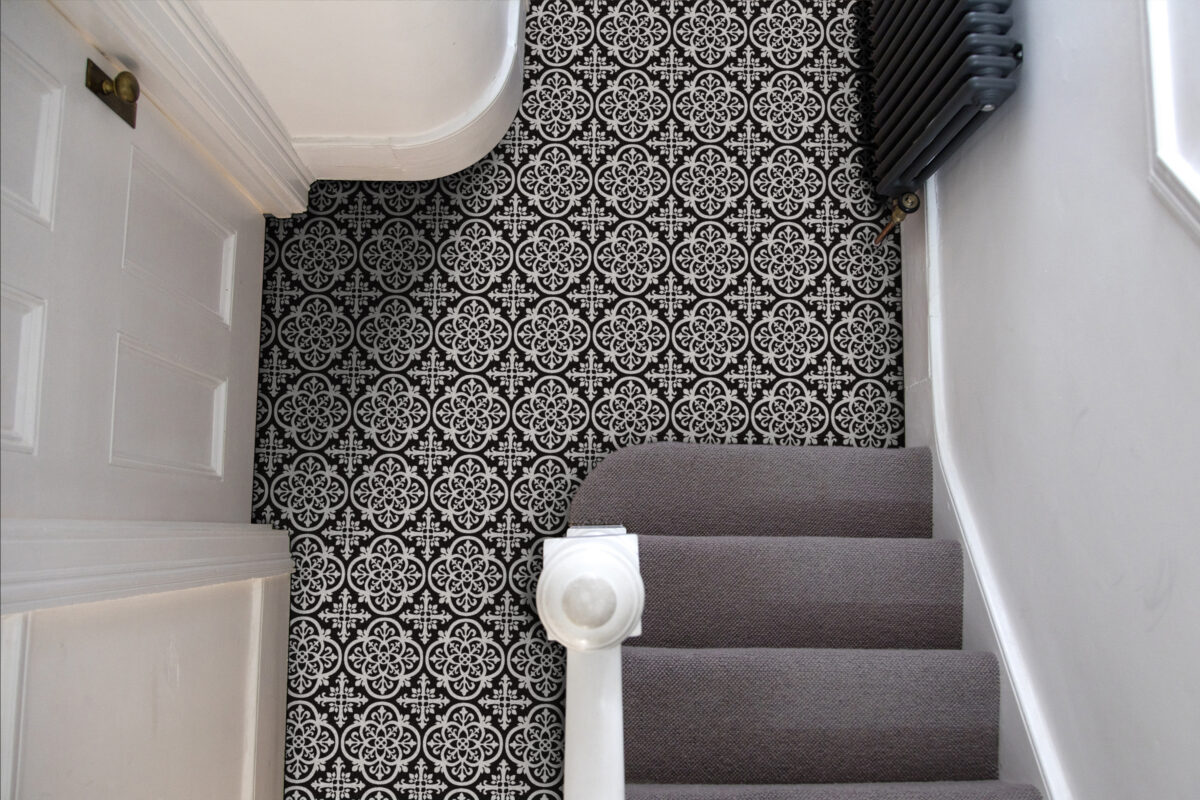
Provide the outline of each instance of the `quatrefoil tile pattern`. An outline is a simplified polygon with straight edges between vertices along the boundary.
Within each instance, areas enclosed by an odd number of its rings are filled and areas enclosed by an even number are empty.
[[[651,441],[899,446],[903,433],[899,265],[896,241],[871,246],[882,212],[869,186],[860,109],[863,77],[860,4],[838,0],[803,2],[541,0],[532,7],[527,24],[523,105],[502,143],[474,166],[440,180],[408,183],[318,182],[305,215],[267,221],[254,517],[289,530],[294,556],[288,682],[286,777],[288,800],[557,800],[561,793],[564,655],[544,639],[532,605],[541,538],[562,534],[569,497],[589,470],[615,448]]]

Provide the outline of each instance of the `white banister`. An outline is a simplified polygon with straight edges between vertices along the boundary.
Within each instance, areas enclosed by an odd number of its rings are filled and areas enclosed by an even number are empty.
[[[645,589],[640,575],[636,535],[627,534],[623,526],[570,527],[565,538],[545,540],[544,563],[537,590],[538,613],[550,639],[562,643],[567,649],[564,800],[624,800],[623,724],[620,645],[627,637],[640,635]]]

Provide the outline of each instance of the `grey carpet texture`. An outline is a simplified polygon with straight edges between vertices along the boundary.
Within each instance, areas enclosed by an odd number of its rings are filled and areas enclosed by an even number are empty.
[[[628,643],[639,646],[688,647],[961,648],[962,557],[958,543],[938,540],[807,537],[746,537],[644,536],[639,541],[641,572],[647,590],[642,636]]]
[[[623,666],[627,800],[1040,800],[1035,787],[998,781],[999,668],[992,654],[961,651],[963,564],[958,543],[931,539],[931,454],[924,448],[873,450],[835,447],[736,446],[662,443],[628,448],[608,456],[584,481],[571,504],[571,524],[622,524],[639,537],[639,557],[647,594],[642,635],[624,643]]]
[[[1040,800],[1040,794],[1031,786],[996,781],[845,784],[773,785],[745,785],[631,784],[626,786],[626,800]]]
[[[626,778],[633,783],[808,783],[995,779],[997,758],[998,671],[991,654],[946,651],[786,649],[782,648],[702,649],[626,647],[623,654]]]
[[[767,445],[715,445],[665,442],[626,448],[609,455],[589,474],[572,501],[569,520],[572,525],[623,524],[630,532],[651,535],[719,535],[874,537],[927,537],[931,536],[930,453],[924,448],[877,449],[842,447],[790,447]]]

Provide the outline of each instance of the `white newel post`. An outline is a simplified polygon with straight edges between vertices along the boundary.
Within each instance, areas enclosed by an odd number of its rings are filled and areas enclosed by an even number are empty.
[[[544,541],[544,563],[537,590],[538,613],[550,639],[562,643],[567,649],[564,800],[624,800],[623,724],[620,645],[626,637],[640,635],[644,588],[639,569],[637,535],[627,534],[623,526],[572,527],[565,538]]]

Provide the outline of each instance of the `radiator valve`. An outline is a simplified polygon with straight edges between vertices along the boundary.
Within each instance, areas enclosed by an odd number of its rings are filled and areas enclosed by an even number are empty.
[[[908,192],[903,194],[898,198],[893,199],[891,215],[887,224],[874,240],[873,245],[878,246],[897,224],[903,221],[907,215],[916,211],[920,208],[920,199],[914,192]]]

